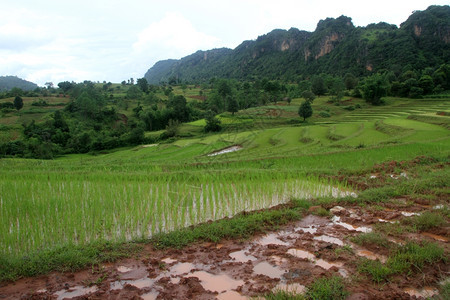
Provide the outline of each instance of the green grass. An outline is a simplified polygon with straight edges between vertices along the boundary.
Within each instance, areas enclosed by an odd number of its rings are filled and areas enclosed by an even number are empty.
[[[316,203],[337,201],[332,194],[353,190],[344,183],[322,179],[339,174],[361,173],[370,171],[375,164],[393,160],[410,160],[418,156],[432,157],[443,163],[448,161],[450,142],[447,126],[449,117],[432,117],[423,114],[446,110],[450,106],[447,100],[422,100],[388,99],[391,104],[381,107],[371,107],[359,99],[353,99],[349,105],[360,104],[362,108],[351,112],[328,103],[328,97],[318,97],[312,105],[333,115],[325,121],[316,114],[304,124],[291,122],[302,99],[293,99],[290,106],[274,105],[249,109],[232,115],[224,114],[220,116],[226,128],[220,134],[203,134],[201,120],[182,125],[180,131],[184,138],[151,147],[120,148],[101,155],[70,155],[53,160],[0,159],[0,254],[13,261],[72,246],[89,248],[97,240],[107,240],[120,246],[125,241],[153,238],[160,247],[180,247],[196,240],[216,240],[220,238],[247,238],[256,230],[279,224],[281,217],[290,220],[298,217],[298,211],[311,205],[308,199],[315,199]],[[422,194],[431,189],[440,189],[445,193],[449,177],[447,169],[443,169],[420,177],[388,182],[386,186],[360,192],[358,199],[349,197],[342,200],[363,203],[375,203],[406,194]],[[10,131],[22,122],[37,118],[42,121],[48,114],[30,107],[31,99],[23,107],[33,114],[10,113],[0,121]],[[295,198],[294,211],[269,212],[243,219],[242,211],[248,212],[287,202]],[[206,155],[232,145],[241,145],[243,150],[212,157]],[[414,219],[416,224],[403,227],[427,228],[426,220]],[[236,216],[236,219],[226,220],[207,226],[205,222]],[[195,95],[199,90],[189,89],[185,93]],[[146,133],[156,137],[163,132]],[[275,110],[281,117],[271,115]],[[420,117],[408,118],[411,113]],[[51,100],[63,101],[62,97]],[[127,86],[119,91],[126,92]],[[188,227],[200,223],[198,227]]]
[[[265,299],[268,300],[302,300],[307,299],[302,295],[298,295],[292,292],[280,290],[272,293],[270,293],[264,296]]]
[[[415,230],[420,231],[424,231],[439,227],[445,223],[445,221],[444,217],[440,214],[436,212],[434,212],[426,211],[420,215],[411,217],[410,218],[406,218],[402,220],[402,223],[413,227]]]
[[[448,258],[446,256],[443,248],[433,243],[428,243],[418,244],[411,242],[403,246],[398,247],[394,254],[390,256],[385,264],[384,264],[379,261],[375,261],[364,258],[361,259],[358,265],[358,272],[370,275],[371,279],[376,282],[379,283],[389,280],[392,275],[399,274],[405,274],[409,276],[414,272],[419,272],[427,265],[432,265],[432,264],[440,261],[447,262]]]
[[[349,293],[345,289],[344,283],[341,277],[334,276],[330,278],[321,278],[316,280],[313,284],[308,287],[306,294],[306,299],[317,300],[334,300],[345,299]]]
[[[69,245],[48,250],[32,252],[25,256],[19,257],[4,255],[0,256],[0,282],[4,281],[15,280],[22,277],[26,277],[35,276],[48,273],[52,271],[69,272],[75,271],[89,266],[107,262],[113,262],[122,258],[129,257],[133,254],[138,252],[141,248],[139,245],[131,243],[114,243],[107,241],[98,240],[88,245],[81,246],[73,245]]]
[[[388,241],[388,240],[385,236],[380,233],[376,232],[371,232],[369,233],[363,233],[351,238],[352,242],[362,246],[369,245],[375,245],[388,248],[392,243]]]

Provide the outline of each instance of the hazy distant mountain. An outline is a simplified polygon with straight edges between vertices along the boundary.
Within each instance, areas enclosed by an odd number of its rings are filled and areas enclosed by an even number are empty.
[[[364,27],[355,27],[349,17],[328,18],[319,22],[314,32],[302,31],[295,28],[288,30],[277,29],[252,41],[245,41],[233,50],[225,48],[197,52],[179,60],[167,60],[158,62],[146,72],[145,77],[151,84],[174,79],[185,81],[206,81],[213,77],[244,79],[252,79],[265,77],[271,79],[289,79],[301,75],[308,76],[321,73],[338,74],[352,73],[359,76],[382,70],[389,70],[399,74],[409,69],[421,70],[427,67],[435,67],[450,61],[450,6],[430,6],[426,11],[415,11],[400,27],[382,22]]]
[[[23,90],[28,91],[36,89],[39,86],[36,84],[17,77],[15,76],[0,76],[0,91],[3,91],[10,90],[15,87],[19,88]]]

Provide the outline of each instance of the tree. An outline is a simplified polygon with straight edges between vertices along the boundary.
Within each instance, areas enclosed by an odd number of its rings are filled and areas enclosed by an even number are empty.
[[[349,73],[348,73],[344,76],[344,80],[345,88],[348,90],[354,89],[357,86],[358,80],[353,74]]]
[[[315,76],[312,80],[311,87],[312,92],[316,95],[320,96],[325,94],[327,91],[325,84],[325,82],[323,78],[319,76]]]
[[[235,97],[228,97],[228,112],[232,112],[233,117],[235,112],[238,112],[238,108],[239,110],[237,99],[236,101]]]
[[[362,87],[363,98],[368,102],[374,105],[380,105],[384,102],[380,98],[387,95],[388,85],[383,75],[378,74],[374,74],[374,75],[367,77]]]
[[[298,113],[300,117],[303,117],[303,121],[305,121],[307,117],[308,118],[312,116],[313,112],[311,105],[309,101],[304,101],[299,108]]]
[[[149,89],[148,82],[146,78],[140,78],[138,79],[137,80],[137,84],[141,90],[145,93],[148,93]]]
[[[62,89],[64,93],[66,93],[75,86],[75,83],[67,81],[62,82],[58,83],[58,87]]]
[[[45,85],[47,88],[48,89],[50,89],[54,87],[54,86],[53,82],[46,82]]]
[[[308,90],[307,90],[302,93],[302,97],[306,100],[305,101],[312,103],[314,101],[315,97],[316,97],[314,93]]]
[[[217,132],[221,130],[221,121],[217,118],[215,117],[214,112],[210,110],[206,115],[205,122],[206,120],[206,126],[205,124],[204,131],[207,132]]]
[[[171,110],[172,110],[172,119],[176,120],[180,122],[184,122],[188,121],[190,117],[189,115],[189,111],[187,105],[187,101],[185,97],[181,95],[176,95],[178,96],[174,96],[170,97],[167,103],[167,108]]]
[[[14,100],[14,104],[13,102],[15,108],[17,109],[15,110],[18,110],[22,109],[23,105],[23,100],[20,96],[16,96]]]
[[[424,94],[429,94],[433,91],[434,87],[434,84],[433,79],[431,76],[427,75],[423,75],[419,80],[419,85],[423,90]]]
[[[137,99],[141,98],[142,94],[142,93],[138,87],[133,85],[132,86],[131,85],[127,91],[126,95],[128,99]]]

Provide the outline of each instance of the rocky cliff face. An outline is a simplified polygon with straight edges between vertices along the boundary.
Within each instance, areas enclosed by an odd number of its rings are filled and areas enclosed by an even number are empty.
[[[425,63],[433,62],[436,66],[450,61],[450,6],[431,6],[427,10],[414,12],[400,27],[382,22],[364,27],[355,27],[349,17],[329,18],[319,21],[314,32],[303,31],[293,28],[286,30],[277,29],[259,37],[255,40],[245,41],[234,49],[215,49],[207,51],[200,51],[179,60],[170,60],[156,63],[144,76],[151,83],[158,83],[172,77],[187,81],[207,81],[213,77],[244,79],[289,77],[299,75],[312,75],[320,73],[343,74],[351,72],[358,76],[382,69],[389,69],[396,65],[417,64],[421,69]]]

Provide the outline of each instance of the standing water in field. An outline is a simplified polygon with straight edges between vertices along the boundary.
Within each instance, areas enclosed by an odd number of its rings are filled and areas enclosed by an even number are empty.
[[[229,153],[241,150],[242,148],[241,146],[237,145],[235,146],[227,147],[227,148],[211,153],[206,156],[214,156]]]
[[[184,174],[170,175],[162,181],[148,181],[124,182],[120,180],[106,182],[99,178],[95,181],[75,180],[51,180],[44,184],[28,181],[2,181],[0,187],[5,191],[2,195],[2,217],[0,221],[0,230],[4,234],[0,241],[0,250],[6,253],[22,254],[41,248],[64,244],[83,244],[97,239],[126,240],[151,237],[152,235],[226,217],[231,217],[243,211],[251,211],[275,206],[295,199],[308,199],[314,197],[340,197],[352,195],[350,191],[317,178],[299,179],[290,174],[285,175],[271,172],[256,172],[249,174],[199,174],[194,178],[189,177],[185,178]]]

